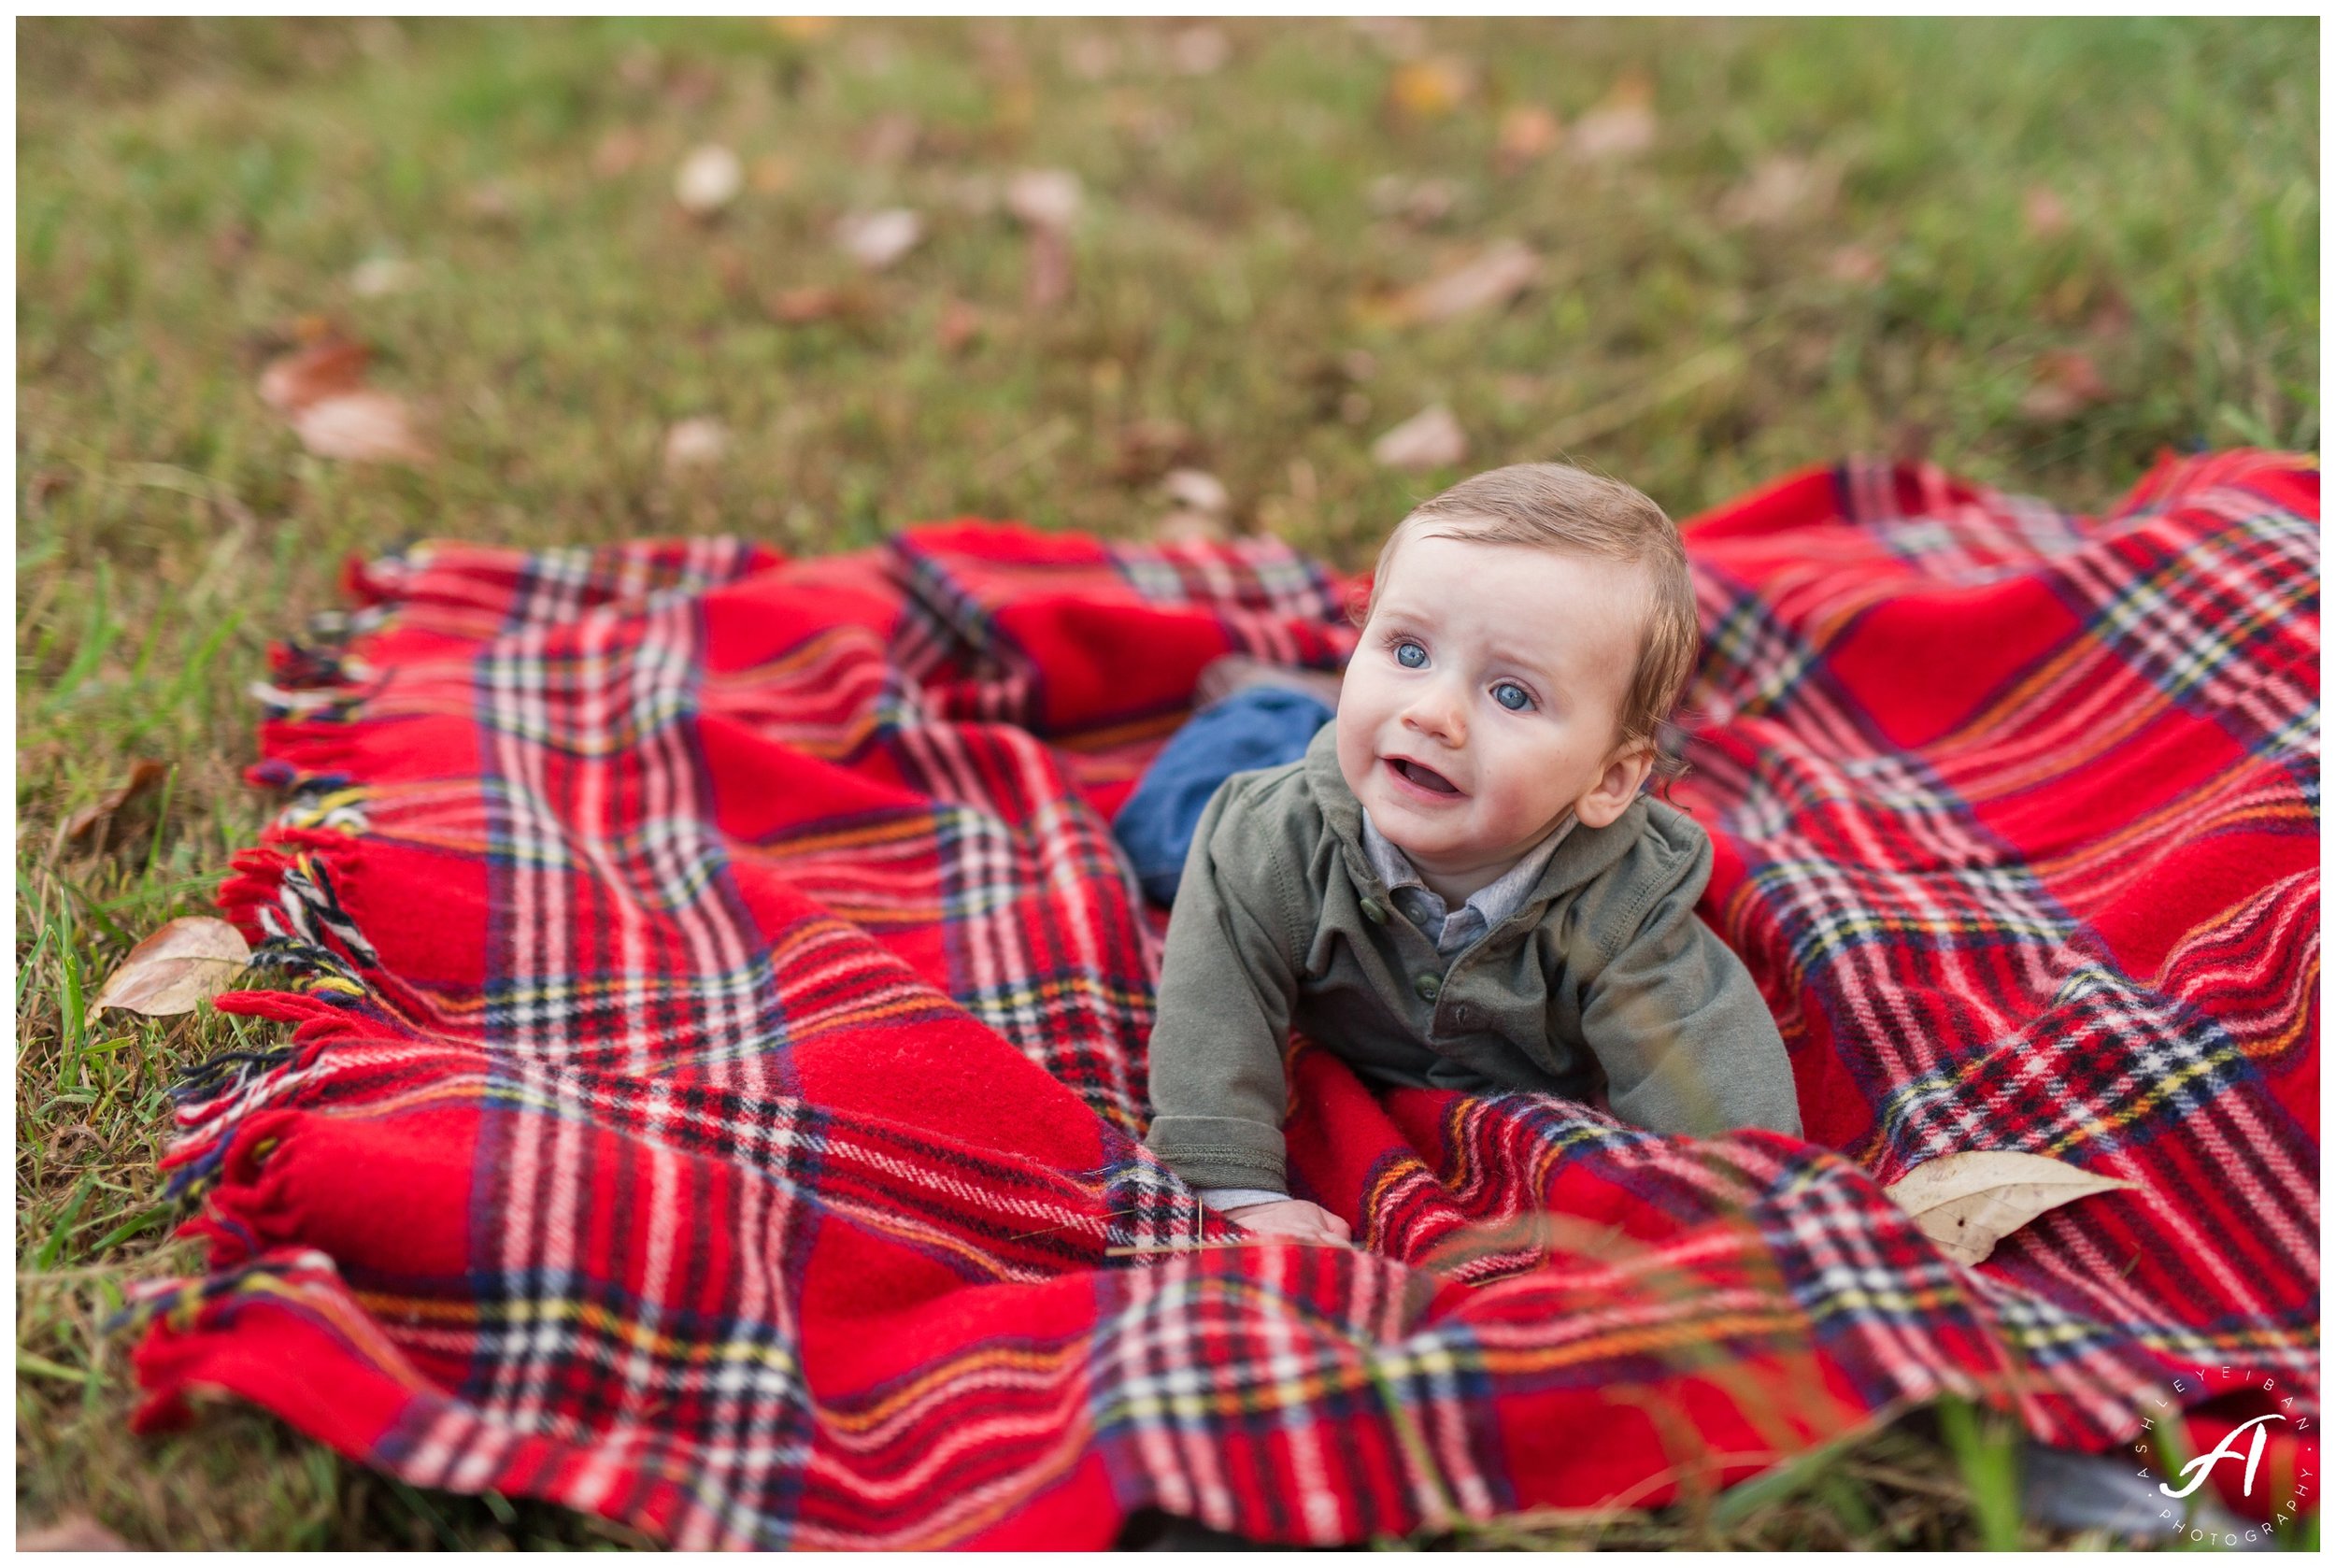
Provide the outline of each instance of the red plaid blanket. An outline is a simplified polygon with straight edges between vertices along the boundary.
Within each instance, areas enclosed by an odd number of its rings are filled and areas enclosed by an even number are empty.
[[[1705,915],[1748,959],[1789,1042],[1810,1137],[1660,1138],[1556,1099],[1368,1091],[1327,1053],[1296,1050],[1290,1149],[1300,1187],[1352,1220],[1362,1247],[1242,1246],[1135,1143],[1159,927],[1115,852],[1106,820],[1220,652],[1334,666],[1346,586],[1278,544],[1127,545],[968,521],[910,529],[878,550],[802,563],[718,539],[534,553],[434,544],[356,571],[357,610],[280,657],[260,773],[293,799],[221,895],[287,989],[231,994],[223,1008],[298,1027],[192,1076],[169,1161],[213,1272],[146,1293],[142,1422],[182,1418],[190,1389],[227,1390],[412,1484],[538,1496],[628,1521],[683,1547],[1099,1547],[1147,1505],[1267,1541],[1345,1543],[1528,1508],[1663,1504],[1954,1390],[2016,1409],[2039,1439],[2096,1449],[2133,1439],[2136,1407],[2194,1367],[2232,1368],[2316,1411],[2316,469],[2245,452],[2163,465],[2108,517],[2080,518],[1908,467],[1811,471],[1689,525],[1709,638],[1688,804],[1719,846]],[[1979,1147],[2043,1152],[2134,1184],[2040,1218],[1973,1269],[1944,1261],[1880,1190],[1930,1157]]]

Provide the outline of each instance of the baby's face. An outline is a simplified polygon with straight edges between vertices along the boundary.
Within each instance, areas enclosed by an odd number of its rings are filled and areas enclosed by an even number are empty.
[[[1617,726],[1636,658],[1647,592],[1645,571],[1636,564],[1525,547],[1414,535],[1399,544],[1345,677],[1336,719],[1341,773],[1377,827],[1448,900],[1487,885],[1574,811],[1590,827],[1604,826],[1627,807],[1645,772],[1645,760],[1620,754]]]

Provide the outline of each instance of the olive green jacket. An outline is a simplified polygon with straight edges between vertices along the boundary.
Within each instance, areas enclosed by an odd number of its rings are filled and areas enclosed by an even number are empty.
[[[1377,1084],[1548,1093],[1589,1101],[1602,1086],[1617,1118],[1663,1133],[1707,1133],[1745,1126],[1802,1132],[1790,1067],[1776,1025],[1744,964],[1693,913],[1713,864],[1708,835],[1677,809],[1643,796],[1602,830],[1577,823],[1558,847],[1525,902],[1497,927],[1447,959],[1394,905],[1361,848],[1361,809],[1336,764],[1334,722],[1318,732],[1302,762],[1228,778],[1199,821],[1171,919],[1149,1049],[1150,1148],[1194,1187],[1284,1189],[1284,1043],[1293,1027]]]

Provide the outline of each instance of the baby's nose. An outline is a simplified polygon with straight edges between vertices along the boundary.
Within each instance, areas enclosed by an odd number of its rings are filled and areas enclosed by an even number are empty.
[[[1404,715],[1404,721],[1409,727],[1455,746],[1465,741],[1465,705],[1451,694],[1439,689],[1423,693]]]

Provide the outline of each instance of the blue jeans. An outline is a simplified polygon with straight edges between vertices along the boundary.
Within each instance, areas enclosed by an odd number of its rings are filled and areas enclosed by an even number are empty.
[[[1318,730],[1334,717],[1334,709],[1306,694],[1275,686],[1246,687],[1196,713],[1165,745],[1114,820],[1114,832],[1148,897],[1172,905],[1193,834],[1209,800],[1227,777],[1238,772],[1273,767],[1301,759]]]

